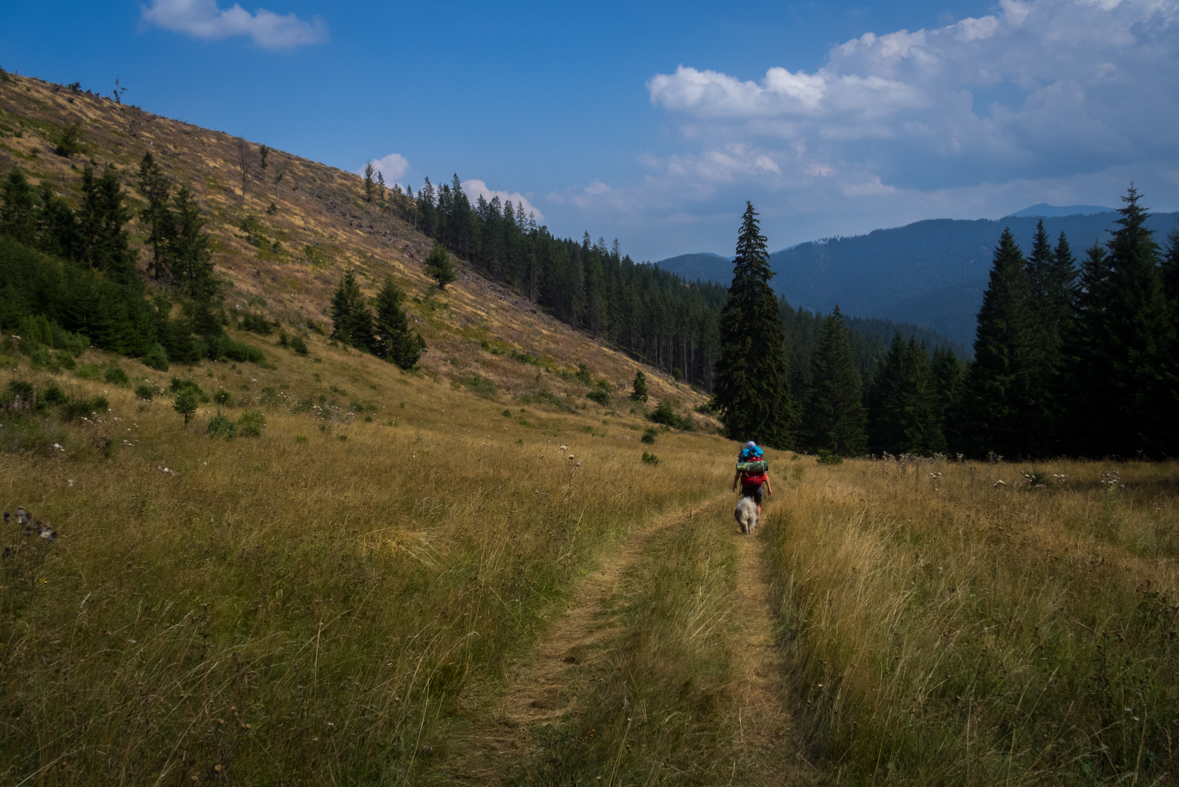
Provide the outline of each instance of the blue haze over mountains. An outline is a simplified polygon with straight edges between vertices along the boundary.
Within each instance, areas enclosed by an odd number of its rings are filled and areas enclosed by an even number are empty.
[[[1113,209],[1096,206],[1059,206],[1035,205],[998,220],[925,220],[897,228],[876,230],[866,235],[827,239],[800,244],[771,254],[771,265],[776,274],[770,284],[794,306],[829,314],[837,304],[846,316],[887,319],[928,328],[969,347],[973,345],[977,315],[988,280],[993,251],[1004,228],[1009,226],[1025,256],[1029,255],[1037,223],[1042,219],[1053,247],[1063,231],[1078,262],[1095,242],[1105,243],[1119,216]],[[710,254],[687,254],[657,262],[658,266],[692,280],[710,280],[727,286],[732,276],[731,258]],[[1146,223],[1161,247],[1177,225],[1178,213],[1152,214]]]

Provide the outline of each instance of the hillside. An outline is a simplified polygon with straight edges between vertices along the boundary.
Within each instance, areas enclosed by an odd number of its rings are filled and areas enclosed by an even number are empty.
[[[1035,216],[1014,216],[999,220],[927,220],[892,229],[878,229],[866,235],[803,243],[771,254],[771,264],[776,274],[771,284],[795,306],[827,313],[837,305],[849,316],[883,318],[929,328],[969,347],[973,343],[977,313],[990,269],[993,250],[1004,227],[1010,227],[1019,246],[1027,253],[1039,218]],[[1064,231],[1077,258],[1095,242],[1104,242],[1118,215],[1107,212],[1089,215],[1077,214],[1042,219],[1052,243]],[[1179,213],[1153,214],[1146,224],[1161,242],[1175,228]],[[706,269],[696,265],[702,279],[723,283],[731,275],[727,263],[718,260]],[[667,269],[680,273],[674,263]]]
[[[406,309],[428,346],[421,368],[426,375],[445,380],[477,374],[518,395],[543,389],[584,406],[586,387],[571,377],[581,363],[617,390],[628,389],[637,369],[646,369],[652,398],[674,397],[693,408],[706,397],[555,320],[531,301],[459,265],[459,280],[439,294],[421,268],[432,242],[401,219],[365,200],[361,177],[281,151],[269,149],[264,169],[258,144],[148,113],[134,107],[32,78],[8,75],[0,83],[0,173],[17,165],[33,183],[49,182],[60,195],[76,196],[82,167],[114,165],[133,206],[141,204],[136,177],[140,158],[150,151],[173,182],[190,186],[203,210],[214,242],[217,274],[230,282],[226,306],[231,310],[259,309],[287,325],[331,329],[326,305],[345,271],[355,270],[366,295],[373,295],[387,275],[393,277],[411,297]],[[56,139],[73,123],[80,124],[82,153],[69,158],[53,154]],[[142,249],[145,229],[137,218],[129,224],[134,243]],[[531,356],[539,365],[512,360]],[[242,229],[243,221],[252,222],[250,233]]]

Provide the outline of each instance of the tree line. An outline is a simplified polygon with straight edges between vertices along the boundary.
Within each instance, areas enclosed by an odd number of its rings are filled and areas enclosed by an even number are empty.
[[[1079,269],[1064,232],[1053,243],[1040,223],[1027,257],[1006,230],[995,248],[988,286],[978,316],[973,362],[966,364],[944,346],[931,354],[923,343],[897,335],[870,375],[857,368],[850,333],[838,309],[824,319],[817,346],[811,356],[806,390],[797,395],[788,366],[768,365],[757,354],[780,346],[784,320],[769,318],[769,259],[750,204],[743,219],[729,301],[724,308],[716,400],[727,431],[733,439],[761,439],[772,447],[826,451],[836,455],[960,453],[974,458],[1072,456],[1172,457],[1179,453],[1179,284],[1179,229],[1171,233],[1164,250],[1145,226],[1148,214],[1131,186],[1111,238],[1088,249]]]
[[[365,199],[394,213],[460,257],[467,259],[480,274],[509,286],[566,323],[614,345],[639,360],[710,392],[713,388],[715,367],[720,355],[720,312],[729,296],[723,286],[706,282],[688,282],[679,276],[649,264],[637,263],[623,253],[617,240],[608,246],[601,236],[595,243],[587,231],[580,240],[555,237],[518,203],[479,196],[472,205],[456,174],[448,185],[434,186],[428,177],[416,196],[411,188],[387,187],[371,167],[365,170]],[[782,298],[778,308],[787,327],[787,346],[793,360],[809,359],[821,328],[823,316],[792,307]],[[852,338],[857,366],[867,374],[888,348],[880,336],[886,321],[856,321]],[[796,391],[809,383],[808,364],[799,362],[789,365]],[[920,330],[906,325],[909,335]]]

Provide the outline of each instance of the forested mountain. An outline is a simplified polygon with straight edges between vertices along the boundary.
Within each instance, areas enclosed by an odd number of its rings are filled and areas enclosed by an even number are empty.
[[[1030,247],[1039,217],[1015,215],[998,220],[927,220],[892,229],[879,229],[865,235],[808,242],[771,254],[775,289],[794,305],[828,314],[837,304],[846,316],[890,319],[929,328],[965,345],[973,343],[975,336],[975,316],[981,303],[994,245],[1005,227],[1010,227],[1015,242],[1023,248]],[[1119,214],[1111,212],[1044,218],[1045,231],[1054,239],[1063,231],[1078,249],[1109,238]],[[1158,213],[1149,217],[1146,228],[1164,236],[1175,228],[1179,213]],[[724,281],[727,266],[718,260],[700,275],[706,280]],[[679,264],[669,260],[656,264],[681,274]],[[1072,206],[1069,210],[1090,208],[1094,206]]]

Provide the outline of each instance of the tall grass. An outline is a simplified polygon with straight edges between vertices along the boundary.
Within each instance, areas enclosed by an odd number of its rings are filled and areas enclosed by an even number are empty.
[[[61,540],[34,544],[9,524],[0,540],[16,554],[0,563],[0,634],[0,783],[186,783],[224,777],[247,783],[424,783],[441,781],[453,731],[496,692],[512,659],[527,649],[603,549],[661,510],[709,493],[712,475],[698,460],[699,437],[667,438],[662,466],[650,469],[639,460],[637,424],[619,418],[590,435],[583,433],[584,418],[529,411],[529,427],[504,423],[501,406],[366,359],[338,365],[293,358],[280,372],[209,363],[186,373],[204,387],[233,389],[239,406],[267,408],[259,439],[213,440],[204,428],[217,409],[203,406],[188,430],[165,397],[146,403],[125,389],[107,389],[110,410],[68,425],[48,414],[50,429],[0,455],[0,506],[10,511],[21,504],[53,524]],[[91,398],[104,390],[95,381],[62,380],[71,398]],[[163,391],[167,377],[132,363],[131,375]],[[372,404],[357,411],[345,403],[360,396]],[[42,446],[49,435],[63,448]]]
[[[520,766],[514,780],[531,784],[717,784],[748,775],[755,765],[738,744],[740,722],[734,708],[733,684],[737,678],[736,636],[741,624],[732,601],[737,567],[730,498],[725,498],[654,534],[643,546],[643,556],[601,614],[617,618],[615,634],[597,653],[577,654],[588,665],[569,689],[573,709],[564,723],[541,732],[529,759]]]
[[[766,560],[775,580],[782,645],[788,649],[800,700],[800,726],[810,751],[839,783],[942,784],[1156,784],[1179,776],[1179,653],[1176,646],[1179,541],[1172,507],[1177,482],[1176,465],[1053,463],[1036,467],[1001,465],[913,465],[863,462],[808,469],[808,482],[793,490],[788,513],[768,526]],[[1118,473],[1119,481],[1102,483],[1102,471]]]

